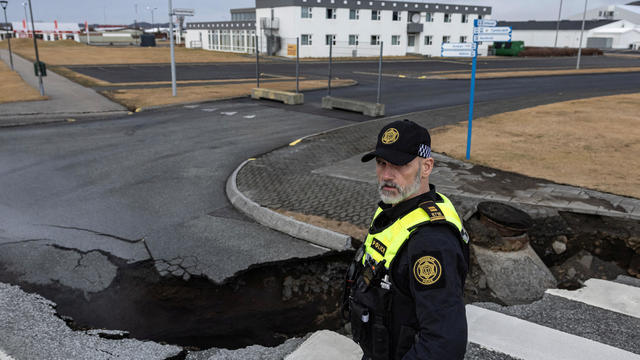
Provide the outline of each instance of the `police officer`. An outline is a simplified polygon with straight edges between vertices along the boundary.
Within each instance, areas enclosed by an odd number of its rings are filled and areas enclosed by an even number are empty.
[[[428,182],[434,165],[429,131],[409,120],[391,122],[380,130],[375,150],[362,158],[363,162],[376,159],[376,171],[381,199],[363,246],[359,249],[347,275],[345,290],[344,310],[350,317],[354,341],[360,345],[364,353],[363,359],[377,360],[404,359],[438,360],[463,359],[467,343],[467,326],[463,296],[464,283],[469,266],[468,238],[457,213],[450,201]]]

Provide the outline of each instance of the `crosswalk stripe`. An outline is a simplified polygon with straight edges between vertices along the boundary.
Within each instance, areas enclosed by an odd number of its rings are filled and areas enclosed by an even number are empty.
[[[488,349],[506,354],[515,358],[526,360],[540,359],[551,360],[598,360],[605,359],[628,360],[640,360],[640,356],[614,347],[533,323],[473,305],[467,305],[466,310],[469,332],[469,341]]]
[[[589,279],[584,283],[585,287],[573,291],[557,289],[551,289],[545,290],[548,294],[565,298],[570,300],[583,302],[584,303],[611,311],[621,313],[633,317],[640,318],[640,288],[609,281],[597,279]]]
[[[14,359],[5,353],[1,350],[0,351],[0,360],[14,360]]]

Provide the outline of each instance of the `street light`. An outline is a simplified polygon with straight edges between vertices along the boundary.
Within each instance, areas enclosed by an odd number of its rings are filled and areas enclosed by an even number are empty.
[[[12,55],[11,42],[10,40],[13,35],[13,31],[11,31],[11,35],[7,38],[8,43],[8,47],[10,58],[10,63],[11,69],[13,72],[14,68],[14,67]],[[4,11],[5,24],[9,25],[8,24],[6,12],[6,8],[8,4],[8,0],[1,0],[0,3]]]
[[[147,5],[147,10],[151,12],[152,22],[152,28],[156,27],[155,26],[154,17],[154,11],[158,9],[156,6],[156,8],[152,8],[148,6]],[[154,33],[156,32],[154,28]]]
[[[31,20],[33,36],[35,53],[36,57],[36,66],[38,69],[37,74],[38,72],[40,96],[44,96],[45,95],[44,91],[44,87],[42,77],[42,71],[40,67],[40,63],[38,50],[36,38],[36,34],[34,21],[31,0],[28,0],[30,16]]]

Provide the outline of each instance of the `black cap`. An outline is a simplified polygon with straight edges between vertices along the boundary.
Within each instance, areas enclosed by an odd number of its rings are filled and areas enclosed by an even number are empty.
[[[430,157],[431,151],[430,145],[431,145],[430,135],[427,129],[409,120],[405,120],[393,122],[383,127],[379,134],[375,151],[368,153],[362,157],[362,162],[366,162],[371,160],[378,156],[396,165],[403,165],[411,161],[417,156],[425,158]]]

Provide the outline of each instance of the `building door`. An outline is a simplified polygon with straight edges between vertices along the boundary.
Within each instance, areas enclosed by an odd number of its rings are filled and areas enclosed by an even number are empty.
[[[416,51],[416,35],[412,34],[410,34],[408,35],[407,48],[407,52],[410,53],[415,53]]]

